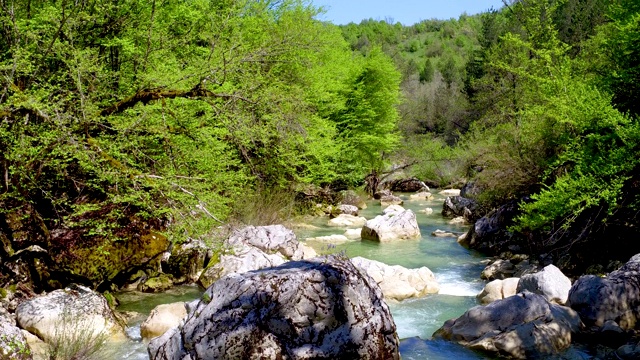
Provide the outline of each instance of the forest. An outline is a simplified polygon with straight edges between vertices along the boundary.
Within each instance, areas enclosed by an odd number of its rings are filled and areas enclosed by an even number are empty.
[[[212,239],[217,226],[233,222],[263,225],[309,211],[309,202],[333,201],[343,189],[364,190],[367,176],[380,176],[397,169],[439,188],[473,185],[475,198],[485,212],[515,200],[520,212],[507,230],[532,253],[566,253],[579,246],[613,249],[606,260],[625,260],[637,245],[640,204],[640,3],[634,0],[507,0],[503,8],[447,20],[426,20],[410,26],[375,20],[340,26],[315,19],[322,10],[305,0],[80,0],[76,1],[0,0],[0,242],[0,258],[8,258],[33,243],[55,255],[48,266],[71,277],[81,275],[100,285],[105,268],[76,269],[69,263],[94,255],[116,254],[118,246],[155,235],[175,244],[190,238]]]

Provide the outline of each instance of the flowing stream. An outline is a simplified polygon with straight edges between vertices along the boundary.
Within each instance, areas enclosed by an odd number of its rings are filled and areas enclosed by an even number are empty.
[[[471,351],[450,342],[429,340],[433,332],[447,320],[458,316],[476,304],[475,295],[482,290],[484,284],[479,278],[484,257],[458,245],[455,238],[438,238],[430,235],[437,229],[461,233],[468,229],[468,225],[463,226],[451,224],[440,215],[444,197],[438,195],[432,200],[409,200],[407,196],[402,196],[405,201],[404,207],[415,211],[422,235],[419,240],[408,240],[382,244],[370,241],[352,241],[342,244],[331,244],[316,242],[306,242],[322,254],[344,251],[350,257],[360,256],[393,265],[400,265],[410,268],[426,266],[433,271],[441,287],[440,293],[417,299],[389,303],[397,328],[401,343],[401,354],[403,359],[486,359],[487,357]],[[193,300],[200,296],[202,290],[195,287],[179,287],[171,291],[161,294],[122,293],[117,295],[121,304],[118,309],[124,311],[134,311],[146,315],[158,304]],[[133,340],[118,348],[112,358],[120,359],[147,359],[146,346],[139,336],[139,326],[142,319],[138,318],[133,321],[128,329],[128,334]],[[304,242],[304,238],[345,233],[343,228],[327,227],[327,218],[314,218],[308,223],[316,228],[296,230],[297,237]],[[360,215],[370,219],[382,213],[382,209],[378,202],[370,201],[367,209],[361,211]],[[433,213],[428,215],[419,211],[432,207]]]
[[[387,243],[381,243],[370,241],[352,241],[342,244],[330,245],[309,241],[308,244],[321,253],[343,251],[350,257],[360,256],[393,265],[399,265],[409,268],[415,268],[426,266],[434,273],[440,285],[440,292],[417,299],[405,300],[401,302],[391,301],[387,302],[392,312],[401,344],[400,350],[403,360],[434,359],[490,359],[486,355],[471,351],[452,342],[431,340],[431,336],[445,321],[459,316],[477,303],[475,296],[483,289],[484,283],[480,278],[480,273],[484,267],[483,262],[487,258],[476,252],[463,248],[454,237],[437,237],[430,235],[437,229],[460,234],[468,230],[469,225],[450,224],[441,214],[444,197],[436,194],[432,200],[410,200],[408,195],[399,195],[404,201],[404,208],[413,210],[416,214],[422,236],[419,240],[405,240]],[[344,229],[327,227],[327,218],[319,218],[312,222],[318,229],[296,231],[299,239],[310,237],[344,233]],[[367,209],[360,210],[360,215],[370,219],[383,213],[378,201],[369,201]],[[421,212],[430,207],[433,211],[430,215]]]
[[[419,240],[408,240],[386,243],[356,240],[341,244],[331,244],[307,241],[320,255],[343,251],[350,257],[360,256],[393,265],[400,265],[410,268],[426,266],[433,271],[441,287],[440,293],[400,302],[388,302],[394,318],[401,343],[400,352],[403,360],[444,359],[492,359],[485,354],[472,351],[451,342],[430,339],[432,335],[446,320],[457,317],[477,304],[475,295],[481,291],[484,285],[479,276],[484,266],[485,257],[478,253],[461,247],[453,237],[435,237],[431,235],[437,229],[458,233],[464,233],[470,226],[451,224],[440,215],[444,197],[436,194],[433,200],[409,200],[408,196],[401,196],[405,201],[404,207],[415,211],[422,235]],[[124,293],[117,295],[121,303],[119,310],[135,311],[147,315],[157,304],[193,300],[200,296],[201,290],[196,287],[179,287],[169,292],[161,294]],[[128,333],[133,340],[118,348],[112,359],[148,359],[144,342],[140,339],[139,326],[142,319],[132,321]],[[344,228],[327,227],[327,218],[314,218],[308,223],[315,228],[295,230],[298,237],[302,242],[305,238],[344,233]],[[370,219],[382,213],[382,209],[378,202],[370,201],[367,209],[361,211],[360,215]],[[588,359],[580,354],[560,358]],[[430,215],[419,211],[426,208],[434,209]]]

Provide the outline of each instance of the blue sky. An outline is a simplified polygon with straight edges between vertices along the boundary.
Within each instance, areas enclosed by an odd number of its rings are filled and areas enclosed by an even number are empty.
[[[391,17],[394,23],[399,21],[405,25],[411,25],[422,20],[435,18],[440,19],[458,18],[464,12],[470,15],[485,11],[493,6],[496,10],[503,5],[502,0],[312,0],[313,4],[318,7],[322,6],[327,9],[327,13],[318,17],[321,20],[326,20],[338,24],[346,24],[350,22],[358,23],[364,19],[384,20]]]

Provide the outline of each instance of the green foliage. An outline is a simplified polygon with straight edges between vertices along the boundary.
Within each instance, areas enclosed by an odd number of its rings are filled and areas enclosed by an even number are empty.
[[[0,17],[0,74],[4,80],[0,93],[0,206],[7,215],[30,204],[53,237],[45,245],[63,249],[71,237],[84,251],[100,249],[106,254],[114,251],[110,244],[162,231],[173,241],[205,235],[232,215],[244,194],[292,191],[299,184],[325,185],[347,178],[354,184],[370,169],[382,166],[384,154],[395,147],[399,77],[391,61],[375,48],[354,56],[338,27],[314,20],[319,11],[303,0],[158,2],[137,0],[80,2],[76,3],[19,1],[4,4]],[[397,33],[396,27],[378,24],[390,37]],[[128,219],[134,226],[122,226]]]
[[[431,82],[433,79],[435,70],[433,64],[432,65],[431,59],[427,58],[420,72],[419,76],[420,82]]]
[[[465,145],[475,154],[473,163],[482,169],[476,176],[479,185],[486,190],[482,200],[494,206],[506,200],[531,195],[531,201],[521,203],[522,213],[511,230],[542,238],[541,244],[556,244],[564,235],[583,237],[589,234],[596,218],[598,222],[613,222],[618,214],[627,214],[625,207],[634,205],[626,198],[636,196],[631,190],[638,164],[638,138],[640,134],[637,121],[617,111],[611,104],[626,108],[616,90],[611,97],[606,90],[623,88],[610,76],[600,77],[584,73],[604,60],[594,54],[595,49],[618,51],[626,48],[626,54],[633,58],[635,35],[611,35],[611,24],[600,28],[589,46],[589,51],[574,59],[576,49],[560,41],[558,20],[566,9],[562,2],[529,1],[515,3],[508,9],[507,20],[502,26],[503,35],[485,37],[484,48],[468,67],[467,93],[478,115],[472,126],[471,136],[465,138]],[[613,72],[630,81],[633,71],[623,64],[625,71]],[[494,27],[500,15],[494,14],[488,17],[487,30]],[[628,100],[638,92],[629,84]],[[584,34],[577,37],[584,41],[588,35]]]
[[[363,66],[354,73],[346,90],[344,96],[346,100],[344,108],[333,115],[337,130],[337,136],[345,146],[341,150],[340,169],[343,173],[352,174],[360,178],[373,171],[379,171],[384,167],[385,154],[394,149],[398,142],[398,136],[396,130],[398,115],[396,107],[399,101],[399,90],[400,74],[396,71],[392,62],[380,49],[373,48],[363,61]]]
[[[65,310],[60,321],[56,325],[56,331],[45,352],[45,358],[52,360],[85,360],[102,359],[105,355],[105,345],[109,335],[105,330],[96,334],[92,320],[80,318],[75,318],[69,311]]]

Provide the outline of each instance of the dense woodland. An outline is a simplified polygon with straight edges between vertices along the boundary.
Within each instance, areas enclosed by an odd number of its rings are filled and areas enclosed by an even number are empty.
[[[190,237],[208,239],[213,228],[230,221],[256,223],[276,221],[304,208],[294,200],[331,191],[363,188],[365,177],[402,167],[407,175],[444,187],[474,183],[477,200],[488,210],[510,201],[519,201],[522,213],[509,229],[533,252],[567,252],[582,242],[621,249],[610,258],[627,258],[636,235],[640,205],[640,91],[640,3],[633,0],[535,0],[507,1],[502,9],[448,20],[426,20],[411,26],[375,20],[341,26],[315,20],[320,11],[305,0],[110,0],[76,1],[0,0],[0,241],[0,257],[9,258],[20,249],[35,243],[51,252],[58,269],[85,253],[110,254],[116,245],[153,234],[178,243]],[[98,277],[105,269],[95,268],[91,274]]]

